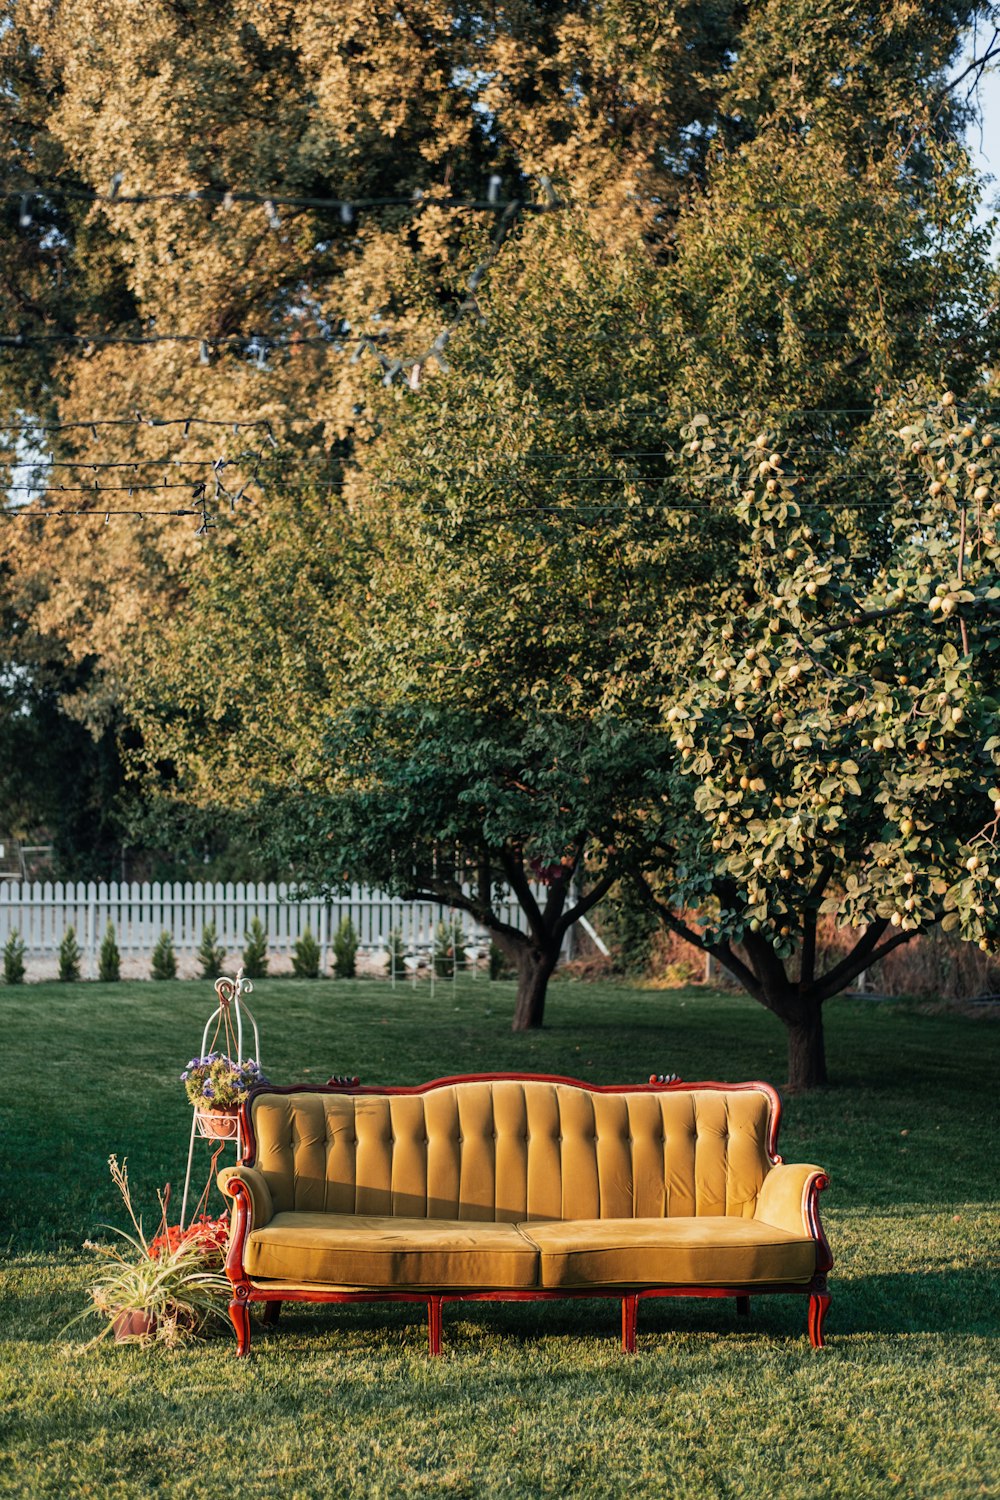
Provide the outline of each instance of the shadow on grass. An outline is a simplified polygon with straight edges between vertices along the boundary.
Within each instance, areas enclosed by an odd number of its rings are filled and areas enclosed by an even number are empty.
[[[831,1279],[832,1304],[826,1325],[827,1342],[838,1336],[924,1334],[986,1335],[993,1330],[990,1308],[991,1280],[986,1271],[951,1271],[930,1273],[893,1273],[841,1281]],[[446,1303],[444,1310],[444,1347],[470,1352],[493,1337],[525,1346],[549,1338],[616,1340],[620,1339],[620,1301],[609,1298],[545,1303]],[[739,1317],[732,1299],[663,1298],[640,1301],[639,1335],[668,1339],[673,1334],[730,1337],[753,1335],[792,1340],[806,1339],[807,1296],[762,1293],[752,1297],[750,1318]],[[264,1330],[255,1320],[252,1345],[258,1348],[281,1339],[283,1331],[306,1337],[341,1333],[351,1344],[380,1343],[389,1335],[404,1336],[409,1345],[426,1345],[426,1311],[421,1304],[384,1304],[285,1307],[278,1327]]]

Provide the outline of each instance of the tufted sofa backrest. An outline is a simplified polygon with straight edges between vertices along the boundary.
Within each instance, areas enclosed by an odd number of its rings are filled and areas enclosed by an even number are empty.
[[[758,1192],[771,1163],[768,1152],[771,1099],[763,1089],[676,1088],[662,1091],[592,1092],[582,1086],[529,1078],[444,1083],[415,1093],[262,1092],[251,1098],[252,1161],[268,1182],[276,1210],[488,1221],[723,1215],[752,1217]]]

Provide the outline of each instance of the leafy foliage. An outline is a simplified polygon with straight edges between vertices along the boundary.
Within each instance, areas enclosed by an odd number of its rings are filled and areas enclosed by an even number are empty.
[[[744,530],[741,563],[748,603],[740,619],[714,614],[700,623],[703,654],[689,685],[672,695],[664,715],[677,757],[671,795],[648,827],[653,878],[642,886],[667,923],[713,953],[794,1030],[817,1030],[819,1005],[882,955],[938,923],[988,947],[1000,934],[996,851],[1000,812],[997,673],[1000,549],[991,509],[996,434],[989,420],[980,427],[951,395],[919,412],[898,405],[876,415],[853,452],[883,466],[882,500],[875,506],[810,473],[810,451],[793,430],[748,435],[738,424],[723,430],[698,417],[688,430],[689,452],[709,494],[730,500]],[[853,950],[824,975],[816,972],[816,921],[823,912],[860,932]],[[677,917],[677,908],[701,909],[703,925],[694,933]],[[822,1081],[822,1058],[817,1048],[813,1065],[800,1082]],[[656,896],[656,880],[670,893],[667,901]]]
[[[518,968],[517,1025],[540,1025],[548,975],[568,925],[628,871],[675,916],[683,899],[736,941],[753,877],[704,837],[709,812],[730,818],[696,723],[727,745],[728,706],[705,687],[727,627],[779,658],[768,632],[809,541],[787,519],[742,513],[748,437],[761,430],[784,458],[793,437],[811,457],[801,498],[827,514],[812,527],[816,567],[864,600],[884,573],[895,471],[881,456],[871,408],[909,380],[990,390],[986,369],[995,346],[996,277],[988,262],[989,228],[974,224],[976,186],[960,143],[968,119],[947,74],[977,5],[566,6],[482,16],[429,0],[417,25],[352,4],[320,17],[312,3],[267,18],[224,4],[199,23],[199,49],[170,7],[141,20],[101,11],[102,49],[80,39],[94,34],[95,0],[80,7],[13,7],[0,58],[23,118],[12,164],[30,171],[63,169],[103,189],[125,151],[140,181],[272,182],[300,194],[428,190],[418,212],[367,213],[351,225],[318,208],[267,216],[235,204],[144,204],[142,212],[53,194],[37,227],[0,250],[18,328],[27,308],[49,326],[329,329],[329,347],[271,353],[264,374],[240,344],[196,366],[175,346],[33,350],[4,368],[13,410],[77,414],[181,399],[203,412],[258,411],[274,420],[279,448],[257,474],[267,503],[243,504],[202,543],[155,527],[10,532],[20,620],[55,642],[74,666],[96,661],[73,710],[95,728],[116,721],[121,693],[147,792],[197,806],[211,818],[268,800],[272,858],[323,890],[361,878],[470,910]],[[436,199],[497,173],[519,191],[539,188],[543,172],[576,205],[525,220],[483,281],[478,265],[489,229],[466,230]],[[413,369],[407,386],[333,353],[345,328],[393,355],[427,346],[458,298],[465,312],[446,358]],[[774,908],[779,943],[808,952],[812,906],[833,896],[793,882]],[[179,433],[141,427],[112,437],[130,462],[188,454]],[[126,108],[134,80],[172,76],[154,112]],[[247,132],[245,78],[267,80],[270,115]],[[81,463],[93,455],[86,423],[52,452]],[[526,931],[506,926],[495,899],[502,884],[520,900]],[[848,651],[833,674],[872,673],[875,645]],[[663,716],[672,705],[696,722],[686,751]],[[794,735],[775,757],[776,785],[796,774]],[[801,979],[745,971],[760,994]],[[753,426],[721,433],[723,414],[748,408]],[[759,965],[792,961],[769,943]],[[693,408],[709,429],[685,432]]]
[[[658,927],[656,915],[641,898],[634,884],[626,880],[615,886],[601,908],[601,935],[613,948],[616,970],[627,975],[639,975],[646,969],[652,950],[652,938]]]

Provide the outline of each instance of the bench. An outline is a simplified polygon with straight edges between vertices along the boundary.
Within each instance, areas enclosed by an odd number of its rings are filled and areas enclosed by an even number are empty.
[[[776,1151],[781,1101],[770,1085],[660,1082],[637,1086],[593,1086],[567,1078],[514,1074],[447,1077],[418,1087],[361,1087],[353,1080],[325,1086],[256,1087],[242,1106],[242,1160],[219,1175],[219,1186],[234,1204],[226,1270],[233,1289],[230,1310],[240,1357],[250,1348],[249,1304],[265,1303],[265,1322],[274,1322],[283,1302],[419,1301],[428,1304],[430,1353],[441,1353],[442,1306],[451,1301],[609,1297],[621,1300],[623,1348],[634,1353],[638,1302],[648,1297],[685,1296],[735,1299],[738,1314],[747,1314],[752,1293],[788,1293],[808,1298],[808,1332],[813,1347],[822,1347],[832,1257],[819,1221],[817,1197],[829,1180],[816,1166],[786,1165]]]

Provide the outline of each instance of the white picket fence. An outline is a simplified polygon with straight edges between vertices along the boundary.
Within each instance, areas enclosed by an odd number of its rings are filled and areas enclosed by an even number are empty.
[[[321,948],[325,970],[330,944],[340,922],[348,916],[358,936],[360,952],[369,954],[387,950],[390,933],[398,931],[408,954],[430,954],[438,922],[452,918],[461,925],[467,946],[486,952],[488,937],[469,915],[427,902],[407,902],[358,887],[332,901],[292,899],[285,883],[31,882],[4,880],[0,882],[0,947],[16,929],[25,944],[28,958],[47,958],[57,953],[66,930],[72,925],[84,956],[83,974],[96,975],[97,954],[108,923],[112,922],[122,957],[150,955],[164,929],[169,932],[179,958],[195,954],[207,923],[215,923],[217,944],[235,954],[245,946],[245,935],[254,917],[259,918],[267,933],[269,954],[287,957],[308,926]],[[505,921],[522,928],[525,919],[516,901],[510,900],[500,910]]]

